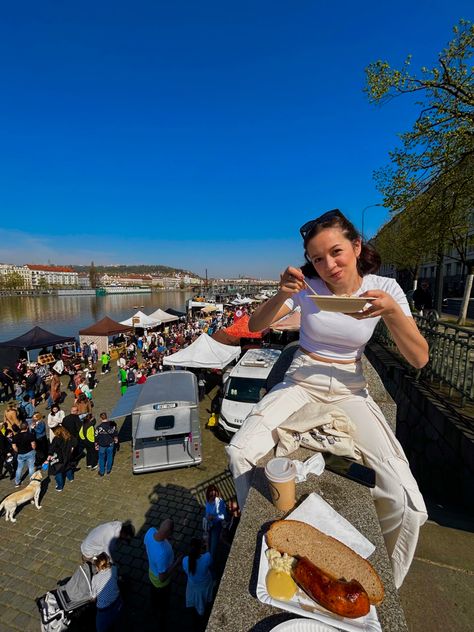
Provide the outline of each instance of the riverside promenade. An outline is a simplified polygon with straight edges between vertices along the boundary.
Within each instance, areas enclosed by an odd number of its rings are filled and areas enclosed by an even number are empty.
[[[57,580],[71,574],[80,562],[80,544],[88,531],[98,524],[112,520],[132,520],[138,532],[130,545],[121,547],[116,557],[120,573],[124,578],[124,609],[119,630],[148,632],[157,629],[150,610],[146,555],[143,545],[143,535],[150,526],[156,526],[168,515],[175,519],[174,549],[184,553],[191,537],[200,536],[205,487],[212,482],[217,483],[226,497],[232,494],[232,483],[226,469],[227,461],[223,444],[205,427],[211,398],[216,393],[212,390],[200,405],[200,417],[203,430],[203,462],[200,466],[134,476],[131,471],[130,433],[127,424],[120,429],[121,445],[111,475],[103,478],[86,469],[82,459],[74,483],[68,483],[59,495],[54,488],[54,480],[45,483],[41,510],[26,504],[17,514],[17,522],[13,524],[0,517],[0,632],[35,631],[39,630],[39,618],[34,599],[55,586]],[[423,527],[414,563],[400,593],[409,628],[412,632],[463,632],[471,628],[474,614],[474,526],[462,517],[448,514],[436,506],[432,511],[436,521],[431,520]],[[185,607],[185,575],[178,571],[173,578],[169,630],[192,631],[192,619]],[[99,377],[100,383],[94,392],[95,414],[112,409],[120,395],[114,365],[112,373]],[[5,479],[0,482],[0,499],[13,491],[12,483]],[[368,366],[371,388],[383,389],[377,374]],[[69,392],[63,408],[67,413],[74,399]],[[92,621],[89,626],[75,629],[94,631]]]

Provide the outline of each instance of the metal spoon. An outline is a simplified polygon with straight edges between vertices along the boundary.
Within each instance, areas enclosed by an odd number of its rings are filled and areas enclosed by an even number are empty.
[[[314,291],[314,289],[307,283],[306,279],[303,278],[303,281],[307,287],[311,292],[312,295],[318,297],[320,296]]]

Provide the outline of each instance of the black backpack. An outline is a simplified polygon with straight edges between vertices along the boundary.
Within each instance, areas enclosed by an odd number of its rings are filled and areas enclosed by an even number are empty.
[[[25,408],[23,403],[21,403],[18,408],[17,413],[18,419],[19,417],[20,422],[23,422],[27,420],[27,416]]]

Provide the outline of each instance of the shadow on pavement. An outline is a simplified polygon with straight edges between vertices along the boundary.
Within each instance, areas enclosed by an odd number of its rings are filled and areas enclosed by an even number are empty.
[[[213,484],[217,485],[226,501],[235,497],[235,491],[230,473],[223,472],[190,490],[174,484],[157,484],[149,495],[149,509],[147,510],[144,523],[137,529],[136,535],[129,545],[122,542],[118,544],[114,557],[119,567],[119,573],[122,579],[122,594],[124,601],[123,615],[117,630],[131,632],[148,632],[161,630],[156,614],[152,607],[147,555],[143,542],[144,536],[150,527],[158,527],[165,518],[173,518],[175,527],[172,542],[175,555],[186,554],[192,537],[203,537],[202,520],[204,514],[205,492],[208,485]],[[197,622],[193,611],[185,607],[186,576],[179,565],[171,579],[171,594],[167,630],[178,630],[182,632],[204,630],[208,617]],[[229,550],[228,546],[221,543],[215,563],[218,584],[222,575]]]

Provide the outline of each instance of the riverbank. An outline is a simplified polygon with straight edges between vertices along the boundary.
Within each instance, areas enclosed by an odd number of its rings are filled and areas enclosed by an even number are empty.
[[[60,296],[52,295],[3,297],[0,301],[0,342],[8,340],[20,335],[37,325],[56,334],[76,337],[79,330],[89,326],[106,316],[118,321],[127,320],[139,309],[149,314],[160,308],[164,310],[171,308],[184,312],[187,299],[192,297],[193,292],[180,290],[172,291],[161,290],[156,292],[141,294],[119,294],[100,296],[76,296]]]
[[[99,288],[71,288],[33,289],[0,290],[0,298],[17,296],[15,297],[28,296],[32,297],[47,296],[83,296],[101,294],[138,294],[157,293],[170,291],[177,292],[191,292],[191,288],[178,288],[180,287],[167,288],[155,286],[148,288],[124,287],[107,286]]]

